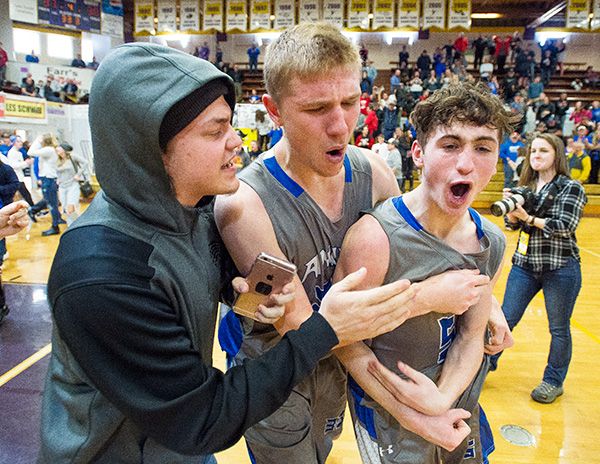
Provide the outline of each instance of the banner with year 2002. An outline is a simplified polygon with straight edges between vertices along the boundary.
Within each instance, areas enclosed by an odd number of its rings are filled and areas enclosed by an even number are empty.
[[[418,30],[419,26],[419,18],[420,0],[399,0],[398,15],[398,28],[416,30]]]
[[[429,29],[433,27],[441,30],[445,29],[446,5],[446,0],[424,0],[423,5],[423,29]]]
[[[394,24],[394,0],[375,0],[374,4],[372,29],[376,30],[380,28],[393,28]]]

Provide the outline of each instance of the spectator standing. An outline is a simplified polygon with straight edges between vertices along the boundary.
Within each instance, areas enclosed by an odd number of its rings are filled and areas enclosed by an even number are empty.
[[[5,207],[13,202],[13,198],[19,186],[19,182],[13,168],[1,161],[0,160],[0,206]],[[7,254],[6,241],[3,235],[0,239],[0,324],[2,323],[5,317],[9,312],[2,283],[2,266],[5,254]]]
[[[374,145],[374,141],[373,137],[369,134],[369,130],[367,126],[363,126],[361,133],[356,137],[355,145],[362,148],[370,149]]]
[[[260,50],[257,43],[253,42],[251,47],[248,48],[247,53],[249,60],[249,69],[252,70],[256,71],[258,68],[258,58],[260,54]]]
[[[455,52],[454,53],[454,61],[461,61],[466,65],[466,59],[465,55],[469,45],[468,39],[462,31],[453,44]]]
[[[557,45],[556,64],[557,64],[560,76],[562,77],[564,73],[564,61],[566,53],[566,45],[563,39],[560,39],[558,44]]]
[[[438,47],[435,51],[433,57],[433,64],[436,76],[439,80],[445,72],[447,68],[446,63],[442,54],[442,50]]]
[[[488,45],[488,42],[480,33],[479,36],[473,41],[471,46],[474,50],[474,60],[473,65],[474,69],[479,69],[479,66],[482,64],[485,51]]]
[[[65,97],[68,102],[77,103],[78,99],[78,91],[79,89],[74,79],[69,78],[64,86],[62,90],[63,90]]]
[[[417,61],[417,66],[421,74],[421,75],[425,76],[429,75],[429,72],[431,68],[432,63],[431,58],[428,54],[426,50],[424,50],[419,57]]]
[[[258,146],[261,151],[267,151],[269,144],[269,134],[273,126],[271,120],[264,111],[257,110],[255,114],[255,119],[258,136]]]
[[[361,61],[362,66],[364,67],[367,65],[368,59],[369,50],[368,50],[363,41],[359,50],[359,54]]]
[[[600,100],[594,100],[591,106],[590,111],[592,115],[590,120],[596,124],[600,122]]]
[[[3,47],[3,43],[1,41],[0,44],[0,88],[3,86],[6,79],[6,71],[8,59],[8,55],[6,51]]]
[[[207,42],[205,41],[201,47],[196,47],[196,51],[194,55],[195,56],[201,59],[203,59],[207,61],[209,60],[210,53],[210,49]]]
[[[241,101],[243,97],[242,85],[243,81],[243,72],[238,65],[234,64],[232,68],[229,71],[228,75],[233,79],[235,91],[236,99],[237,103]]]
[[[542,81],[545,87],[547,86],[553,73],[553,69],[555,65],[552,59],[551,51],[547,49],[543,52],[540,64],[540,69]]]
[[[73,67],[82,68],[86,68],[86,65],[81,56],[81,54],[77,54],[76,58],[73,59],[71,63],[72,68]]]
[[[223,63],[223,52],[220,46],[218,45],[217,44],[215,51],[215,64],[218,65],[222,63]]]
[[[14,142],[7,154],[7,164],[13,168],[19,182],[18,190],[22,198],[31,206],[34,204],[30,192],[25,183],[25,176],[23,170],[31,166],[33,162],[33,159],[29,157],[26,159],[23,158],[22,147],[23,149],[23,143],[20,137],[16,137]]]
[[[570,320],[581,285],[580,257],[575,234],[587,199],[581,183],[570,180],[563,142],[557,137],[547,134],[536,136],[529,145],[519,185],[535,192],[535,203],[530,211],[525,211],[520,205],[506,216],[510,224],[522,234],[512,259],[512,267],[507,280],[502,308],[511,331],[517,326],[531,300],[542,290],[550,329],[551,339],[547,365],[544,371],[542,382],[531,392],[532,399],[541,403],[551,403],[564,392],[563,387],[572,355],[572,345],[570,329]],[[497,354],[492,361],[494,369],[498,359]]]
[[[394,176],[399,187],[402,188],[403,184],[403,176],[402,157],[396,145],[396,139],[392,137],[387,142],[387,155],[385,159],[387,164],[390,168],[394,174]]]
[[[388,151],[388,145],[385,140],[383,134],[379,134],[378,136],[377,134],[377,142],[372,145],[371,150],[375,153],[382,157],[382,159],[387,160]]]
[[[26,55],[25,57],[25,61],[29,63],[39,63],[39,57],[37,56],[36,55],[34,50],[32,50],[31,53]]]
[[[520,139],[520,135],[517,131],[513,131],[503,142],[500,146],[499,156],[503,163],[504,175],[504,188],[513,188],[514,169],[511,166],[511,162],[515,163],[518,156],[518,150],[525,145]]]
[[[368,75],[368,71],[364,70],[362,72],[361,82],[360,83],[361,93],[365,93],[365,92],[369,95],[371,95],[372,91],[372,82]]]
[[[400,86],[401,82],[401,73],[399,69],[396,69],[390,79],[390,93],[394,93]]]
[[[367,72],[368,79],[370,80],[371,86],[373,86],[378,73],[373,61],[369,61],[368,65],[365,69]]]
[[[600,74],[592,68],[594,67],[592,66],[588,66],[585,73],[584,82],[587,88],[595,89],[598,88],[600,81]]]
[[[80,197],[80,190],[79,181],[84,178],[85,162],[80,159],[75,159],[72,155],[72,146],[66,143],[62,143],[55,149],[58,155],[57,168],[57,179],[59,200],[61,207],[61,212],[65,213],[67,228],[71,225],[79,215]]]
[[[503,76],[506,70],[504,70],[507,58],[510,52],[510,46],[512,38],[510,35],[503,39],[499,36],[494,36],[495,48],[495,54],[497,70],[497,75]]]
[[[403,62],[408,69],[408,63],[410,55],[407,49],[407,45],[403,45],[401,50],[399,53],[399,69],[400,67],[401,69]]]

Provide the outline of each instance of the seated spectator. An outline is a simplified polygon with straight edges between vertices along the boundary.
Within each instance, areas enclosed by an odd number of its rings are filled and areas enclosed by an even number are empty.
[[[577,127],[577,134],[573,138],[575,142],[581,142],[584,146],[584,150],[588,153],[592,146],[592,137],[589,133],[589,127],[584,124],[582,124]]]
[[[600,122],[600,101],[598,100],[594,100],[590,108],[591,114],[592,114],[591,121],[597,124],[598,123]]]
[[[536,75],[533,82],[529,84],[528,91],[528,98],[530,101],[534,101],[538,99],[544,90],[544,85],[541,81],[541,76]]]
[[[401,74],[400,69],[396,69],[390,79],[390,89],[391,87],[390,93],[394,93],[396,89],[400,86],[401,82]]]
[[[486,56],[483,61],[479,68],[480,78],[485,79],[489,79],[492,74],[493,74],[494,68],[494,67],[491,61],[491,57],[487,56]]]
[[[252,88],[251,93],[248,98],[249,103],[256,104],[260,103],[261,102],[261,98],[258,94],[256,90],[257,89]]]
[[[555,104],[555,113],[558,118],[561,125],[564,121],[568,110],[569,110],[570,106],[568,99],[567,93],[563,92],[559,95],[559,100]]]
[[[260,148],[257,140],[254,140],[250,142],[250,151],[249,149],[248,154],[249,156],[251,161],[253,161],[263,152]]]
[[[73,67],[82,68],[86,68],[86,64],[82,59],[81,54],[77,54],[77,57],[72,60],[71,65]]]
[[[98,68],[99,64],[97,61],[95,56],[94,56],[91,62],[88,63],[88,68],[96,70]]]
[[[21,86],[21,92],[24,96],[25,95],[32,97],[36,97],[40,95],[38,95],[38,90],[32,77],[27,77]]]
[[[599,86],[600,76],[598,72],[593,70],[593,66],[588,66],[585,73],[584,82],[586,86],[586,87],[590,88],[595,89]]]
[[[582,101],[577,101],[575,105],[574,109],[569,119],[573,121],[576,126],[591,120],[592,114],[590,110],[586,109],[583,105]]]
[[[553,115],[543,120],[546,125],[547,129],[547,133],[549,133],[557,136],[558,137],[562,137],[562,128],[559,119],[554,115]]]
[[[542,93],[536,106],[537,107],[536,114],[536,118],[538,121],[542,121],[546,122],[548,118],[555,115],[556,109],[554,103],[551,102],[548,96],[544,93]]]
[[[355,144],[356,146],[364,148],[371,149],[374,143],[374,139],[370,136],[369,131],[367,126],[363,126],[362,132],[358,136],[356,139]]]
[[[577,180],[582,183],[587,183],[591,169],[591,159],[584,149],[584,144],[580,142],[574,142],[572,145],[573,151],[567,154],[568,163],[570,174],[572,179]]]
[[[370,78],[369,80],[368,72],[363,70],[362,72],[362,76],[360,84],[361,91],[363,94],[366,93],[369,95],[372,93],[372,84]]]
[[[366,116],[368,111],[368,107],[371,102],[371,93],[365,92],[367,91],[362,91],[362,93],[360,99],[360,113]]]
[[[31,63],[39,63],[39,57],[35,55],[34,49],[33,51],[32,49],[31,53],[25,56],[25,61]]]
[[[74,79],[69,78],[66,83],[62,90],[63,90],[65,97],[65,101],[69,101],[77,104],[78,98],[78,87]]]
[[[579,91],[582,90],[584,84],[583,83],[579,78],[577,78],[573,80],[570,85],[575,91]]]

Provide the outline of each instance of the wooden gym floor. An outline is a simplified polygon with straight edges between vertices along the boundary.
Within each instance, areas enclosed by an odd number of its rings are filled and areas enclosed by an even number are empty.
[[[563,464],[600,463],[600,443],[596,436],[600,428],[600,370],[595,360],[600,357],[600,320],[596,313],[600,291],[600,218],[586,217],[581,222],[578,233],[582,259],[583,286],[572,318],[573,358],[565,386],[565,394],[552,405],[542,405],[530,400],[529,393],[540,381],[548,352],[549,338],[542,294],[534,299],[514,334],[516,345],[502,357],[498,370],[488,376],[481,401],[494,431],[496,450],[489,459],[492,464]],[[0,464],[34,463],[38,447],[39,407],[48,357],[50,337],[50,319],[45,299],[45,285],[53,256],[58,243],[58,237],[41,237],[40,232],[49,227],[49,218],[43,218],[29,231],[6,240],[10,256],[4,265],[3,278],[11,311],[0,330]],[[349,464],[360,463],[347,413],[344,433],[336,442],[328,464]],[[521,447],[509,443],[500,434],[500,427],[509,424],[518,425],[528,430],[535,439],[535,447]],[[249,463],[244,443],[240,443],[217,456],[220,464],[234,464]],[[515,247],[516,233],[507,231],[508,243],[506,264],[495,292],[498,299],[502,300],[511,257]],[[224,357],[216,347],[215,364],[223,369]],[[495,222],[502,225],[497,218],[491,218]]]

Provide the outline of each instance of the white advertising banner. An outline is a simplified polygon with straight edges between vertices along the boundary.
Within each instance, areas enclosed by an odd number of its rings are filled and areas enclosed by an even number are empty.
[[[274,16],[275,16],[273,28],[276,30],[281,30],[295,25],[295,4],[294,0],[275,0],[275,7]]]
[[[182,32],[195,32],[200,30],[200,23],[199,19],[200,15],[199,3],[198,0],[180,0],[180,17],[179,30]]]
[[[448,16],[448,29],[460,28],[466,30],[470,30],[471,26],[471,0],[450,0]]]
[[[341,28],[343,27],[344,13],[344,0],[324,0],[323,7],[323,20]]]
[[[227,0],[226,30],[227,31],[238,30],[243,31],[247,31],[247,7],[246,0]]]
[[[423,29],[428,29],[434,27],[438,29],[445,29],[446,4],[446,0],[424,0],[423,5]]]
[[[375,0],[374,4],[373,19],[372,29],[376,30],[380,28],[393,28],[394,24],[394,0]]]
[[[176,4],[175,0],[158,0],[157,5],[158,33],[171,33],[176,32],[177,28],[177,15]]]
[[[9,5],[9,16],[11,20],[34,24],[38,23],[38,0],[10,0]]]
[[[250,26],[250,30],[270,29],[271,25],[270,21],[271,11],[271,4],[270,0],[251,0]]]
[[[410,29],[417,30],[419,27],[419,18],[420,0],[399,0],[398,15],[398,28],[406,29]]]
[[[600,0],[594,0],[592,9],[593,17],[590,26],[592,30],[596,30],[600,29]]]
[[[369,29],[369,4],[368,0],[350,0],[347,17],[348,21],[347,23],[349,28],[354,28],[358,27],[364,29]]]
[[[589,29],[590,0],[569,0],[567,5],[566,18],[566,27],[570,28]]]
[[[320,0],[300,0],[299,9],[299,22],[317,22],[320,18]]]
[[[148,33],[152,34],[155,32],[154,21],[154,4],[153,0],[136,0],[135,5],[135,34]]]
[[[213,29],[219,31],[223,31],[223,5],[222,0],[204,0],[203,21],[203,30],[208,30]]]

